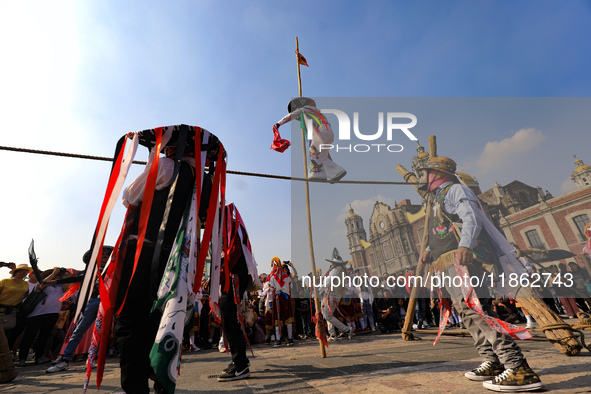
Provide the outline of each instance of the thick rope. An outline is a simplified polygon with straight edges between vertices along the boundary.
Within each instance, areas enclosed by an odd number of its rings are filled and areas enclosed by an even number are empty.
[[[76,154],[70,153],[50,151],[38,150],[12,147],[0,146],[0,150],[28,153],[49,155],[56,156],[76,158],[104,161],[108,161],[112,162],[114,158],[97,156]],[[301,178],[259,173],[254,173],[248,172],[227,170],[228,174],[266,178],[279,179],[283,180],[298,181],[320,183],[330,183],[326,180]],[[390,185],[414,185],[417,183],[380,181],[353,181],[341,180],[335,183],[342,184],[367,184]],[[147,162],[139,161],[134,161],[131,163],[136,164],[145,165]]]

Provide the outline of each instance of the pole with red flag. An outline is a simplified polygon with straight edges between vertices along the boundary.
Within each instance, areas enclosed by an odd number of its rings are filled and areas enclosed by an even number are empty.
[[[306,181],[305,183],[306,206],[310,254],[312,271],[313,275],[317,274],[314,253],[312,230],[310,208],[309,185],[308,178],[306,144],[306,131],[302,128],[302,145],[303,153],[304,173]],[[312,286],[314,294],[316,329],[318,336],[325,336],[323,318],[322,320],[318,290],[315,286]],[[306,59],[299,53],[299,46],[298,37],[296,37],[296,49],[297,67],[298,79],[299,97],[302,97],[302,89],[300,67],[301,64],[307,65]],[[319,338],[320,349],[322,358],[326,358],[326,350],[323,341]]]

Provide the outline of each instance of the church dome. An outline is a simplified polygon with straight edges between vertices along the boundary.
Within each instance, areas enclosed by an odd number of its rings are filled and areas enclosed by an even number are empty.
[[[463,181],[467,183],[472,182],[477,182],[475,178],[468,174],[464,172],[456,171],[456,174],[461,177]]]
[[[574,173],[578,173],[583,172],[589,170],[591,170],[591,165],[581,165],[575,169],[574,172]]]
[[[584,160],[578,159],[575,155],[575,165],[578,167],[572,172],[575,173],[579,173],[591,170],[591,165],[585,165],[583,161]]]

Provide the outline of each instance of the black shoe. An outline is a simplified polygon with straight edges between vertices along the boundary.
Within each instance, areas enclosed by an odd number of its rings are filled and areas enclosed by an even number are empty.
[[[287,341],[287,346],[291,346],[295,343],[294,342],[292,338],[288,338]]]
[[[222,374],[217,380],[220,382],[231,381],[243,379],[247,378],[250,376],[250,372],[248,367],[242,368],[237,368],[233,365],[232,367],[229,371]]]
[[[223,373],[225,373],[230,372],[234,366],[233,360],[223,371]],[[249,359],[247,357],[247,367],[250,367],[251,364]]]

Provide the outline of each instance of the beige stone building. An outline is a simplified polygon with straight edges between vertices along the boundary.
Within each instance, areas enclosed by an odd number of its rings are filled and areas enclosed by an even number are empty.
[[[516,180],[502,187],[496,181],[491,189],[481,192],[480,185],[475,178],[465,173],[458,172],[466,184],[475,191],[490,219],[505,235],[510,242],[514,242],[519,248],[562,249],[570,251],[577,255],[573,260],[585,267],[591,272],[591,263],[582,249],[585,244],[584,228],[591,220],[591,166],[584,164],[582,160],[575,158],[575,168],[571,175],[571,179],[577,186],[577,190],[555,197],[537,186],[533,187]],[[424,223],[424,211],[421,205],[413,205],[408,199],[391,207],[377,200],[368,223],[369,237],[367,235],[362,218],[351,208],[349,217],[345,220],[350,253],[356,267],[365,267],[373,275],[393,274],[403,272],[407,266],[417,264]],[[429,156],[419,144],[411,167],[418,175],[418,168],[422,167]]]

